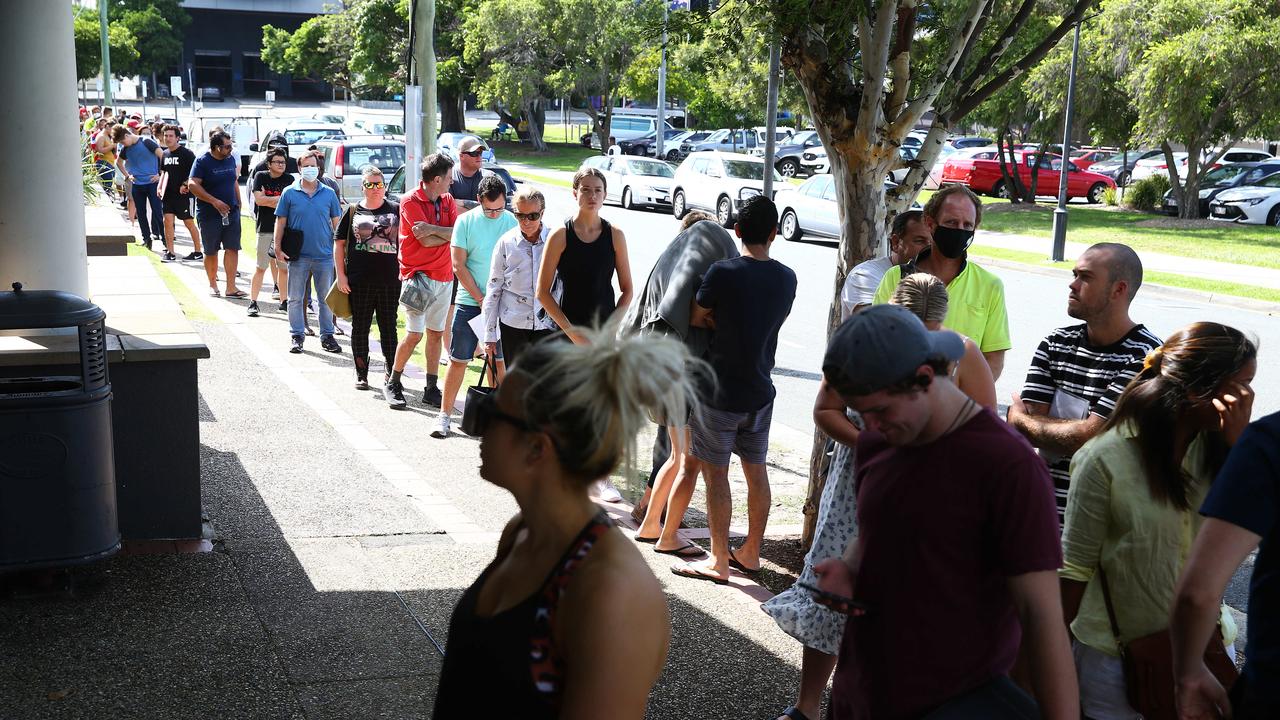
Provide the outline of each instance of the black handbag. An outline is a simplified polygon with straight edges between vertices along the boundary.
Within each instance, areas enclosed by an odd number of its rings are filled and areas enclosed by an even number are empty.
[[[281,241],[281,249],[290,260],[296,260],[300,255],[304,239],[304,235],[302,230],[290,228],[286,226],[284,229]]]
[[[482,428],[476,410],[479,404],[496,393],[498,389],[496,382],[494,386],[490,387],[484,385],[486,375],[492,367],[493,377],[497,376],[496,363],[492,362],[490,357],[486,354],[483,368],[477,384],[467,389],[466,401],[460,425],[460,430],[467,435],[474,437],[480,437]]]

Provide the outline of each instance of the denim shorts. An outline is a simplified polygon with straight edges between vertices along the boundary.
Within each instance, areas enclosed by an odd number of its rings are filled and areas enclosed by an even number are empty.
[[[228,224],[223,226],[221,215],[211,208],[198,207],[197,214],[197,223],[200,232],[204,255],[216,255],[220,250],[237,251],[241,250],[241,225],[238,207],[232,207]]]
[[[456,306],[451,329],[451,336],[449,352],[451,359],[456,362],[470,362],[475,356],[479,342],[470,325],[470,321],[481,315],[481,307],[461,303]],[[503,359],[501,344],[499,343],[497,349],[497,359]]]

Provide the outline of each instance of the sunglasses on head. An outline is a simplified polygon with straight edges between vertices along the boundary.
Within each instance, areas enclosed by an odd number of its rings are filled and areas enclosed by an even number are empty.
[[[378,181],[374,182],[368,181],[363,182],[363,187],[366,189],[381,189],[386,187],[385,181]]]
[[[484,148],[480,148],[470,151],[462,151],[461,154],[469,156],[473,158],[478,158],[482,156],[484,152]]]
[[[541,211],[537,212],[529,213],[513,213],[515,217],[519,220],[532,222],[540,219],[542,215]]]

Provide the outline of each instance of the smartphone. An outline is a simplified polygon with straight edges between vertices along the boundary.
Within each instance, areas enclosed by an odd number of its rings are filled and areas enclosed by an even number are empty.
[[[797,582],[796,585],[818,597],[833,603],[842,604],[850,608],[861,610],[865,612],[869,609],[866,605],[851,598],[823,590],[815,586],[805,582]]]

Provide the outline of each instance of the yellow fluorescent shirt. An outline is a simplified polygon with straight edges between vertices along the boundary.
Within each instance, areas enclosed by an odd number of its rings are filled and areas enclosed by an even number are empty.
[[[1202,466],[1205,449],[1202,435],[1191,443],[1182,466],[1192,480],[1189,492],[1190,510],[1182,511],[1152,498],[1133,426],[1126,424],[1105,432],[1086,443],[1073,457],[1063,536],[1064,568],[1059,572],[1062,578],[1088,583],[1072,632],[1081,643],[1113,656],[1119,655],[1096,572],[1099,562],[1105,570],[1122,638],[1126,642],[1167,628],[1176,584],[1202,520],[1197,511],[1207,494],[1211,478]],[[1236,627],[1224,605],[1222,630],[1227,645],[1235,641]]]
[[[970,261],[966,261],[964,268],[947,286],[949,299],[947,314],[943,324],[948,329],[968,337],[985,353],[1010,349],[1011,344],[1003,284],[995,275]],[[876,290],[874,304],[888,303],[902,276],[902,266],[894,266],[888,270]]]

